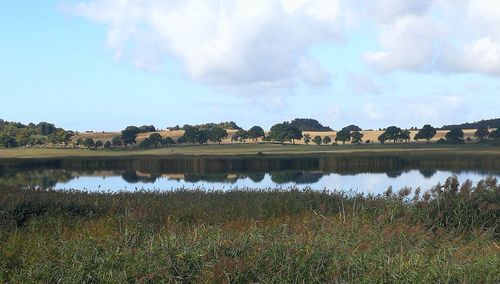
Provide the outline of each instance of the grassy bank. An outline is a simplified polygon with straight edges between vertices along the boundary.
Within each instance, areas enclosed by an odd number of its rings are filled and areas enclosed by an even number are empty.
[[[0,159],[25,158],[51,158],[74,157],[122,157],[145,156],[239,156],[250,155],[254,156],[258,154],[269,155],[300,155],[323,154],[366,154],[377,153],[382,154],[386,153],[420,155],[434,154],[445,155],[479,155],[500,156],[500,147],[477,144],[454,145],[414,144],[361,145],[332,145],[322,146],[281,144],[232,144],[230,145],[211,145],[197,146],[185,145],[168,148],[163,148],[144,150],[100,150],[52,148],[22,148],[0,149]]]
[[[460,184],[451,177],[444,186],[435,189],[428,195],[406,189],[377,196],[365,196],[340,193],[292,190],[288,191],[247,190],[223,192],[209,192],[182,189],[173,192],[97,193],[22,190],[11,188],[1,189],[0,201],[0,282],[55,282],[72,283],[115,282],[316,282],[427,282],[498,283],[500,279],[500,254],[499,221],[500,188],[495,179],[482,180],[475,188],[469,183]]]

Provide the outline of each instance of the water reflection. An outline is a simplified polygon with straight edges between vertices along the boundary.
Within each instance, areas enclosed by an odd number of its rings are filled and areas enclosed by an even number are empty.
[[[355,189],[368,190],[376,186],[424,186],[453,174],[466,178],[479,179],[491,175],[500,177],[500,166],[495,159],[458,159],[428,158],[424,160],[397,156],[373,156],[358,158],[342,156],[289,158],[277,157],[215,159],[207,158],[161,159],[148,158],[126,159],[73,159],[0,162],[0,186],[18,186],[52,188],[75,188],[79,189],[106,186],[111,190],[120,190],[128,186],[150,188],[173,188],[181,186],[189,187],[201,185],[243,187],[270,187],[278,185],[305,185],[317,188]]]

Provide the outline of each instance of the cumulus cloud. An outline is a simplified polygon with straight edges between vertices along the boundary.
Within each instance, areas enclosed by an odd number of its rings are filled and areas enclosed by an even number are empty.
[[[500,22],[500,2],[496,0],[466,0],[456,1],[452,0],[428,1],[423,1],[419,4],[413,1],[407,1],[385,0],[376,2],[386,7],[394,7],[388,10],[392,16],[383,21],[379,21],[378,28],[380,32],[378,36],[380,50],[368,51],[363,54],[364,60],[377,70],[390,71],[405,70],[421,72],[431,72],[435,71],[451,73],[468,72],[487,74],[500,74]],[[380,18],[380,13],[374,13],[374,19]],[[388,12],[380,12],[384,14]]]
[[[337,40],[340,36],[341,16],[340,0],[228,0],[218,1],[196,0],[177,1],[141,0],[91,0],[67,7],[66,10],[104,25],[108,28],[107,45],[114,50],[116,58],[129,57],[136,66],[150,70],[158,69],[166,58],[172,58],[181,64],[190,78],[199,82],[219,87],[246,86],[256,88],[260,86],[274,87],[293,84],[299,81],[314,85],[324,84],[329,81],[329,74],[319,63],[307,56],[307,50],[315,44]]]
[[[358,95],[371,94],[381,94],[384,88],[379,84],[371,77],[365,74],[359,74],[347,73],[346,77],[349,86],[354,94]]]
[[[225,91],[276,95],[289,92],[302,83],[312,87],[330,85],[332,76],[327,70],[335,67],[335,61],[328,68],[308,54],[311,48],[324,43],[335,43],[341,40],[349,41],[349,34],[352,29],[359,29],[367,34],[368,39],[376,38],[375,46],[360,52],[359,57],[376,71],[389,72],[403,70],[415,72],[471,72],[494,75],[500,74],[500,1],[495,0],[257,0],[82,0],[78,3],[67,5],[64,10],[103,25],[107,28],[107,44],[117,59],[129,61],[139,68],[151,71],[161,70],[167,61],[173,61],[176,66],[181,66],[188,77],[196,82]],[[355,93],[380,93],[380,87],[370,78],[349,74],[345,78]]]

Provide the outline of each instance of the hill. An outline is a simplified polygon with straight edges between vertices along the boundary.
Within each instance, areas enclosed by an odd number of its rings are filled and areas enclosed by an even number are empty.
[[[500,118],[495,118],[497,119],[491,119],[478,121],[470,123],[465,123],[453,125],[445,125],[440,129],[445,130],[451,130],[452,128],[471,129],[475,129],[483,127],[496,128],[500,128]]]

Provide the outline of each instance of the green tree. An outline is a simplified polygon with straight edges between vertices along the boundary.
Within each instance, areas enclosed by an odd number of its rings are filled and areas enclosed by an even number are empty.
[[[483,127],[479,128],[478,128],[474,134],[474,136],[478,138],[481,143],[490,133],[488,129],[489,128]]]
[[[123,144],[124,145],[126,146],[135,144],[136,142],[137,132],[131,127],[126,127],[128,128],[122,131],[121,132],[121,140]],[[135,128],[137,128],[136,126]]]
[[[409,141],[410,141],[410,131],[408,130],[403,130],[400,132],[400,136],[399,138],[400,140],[405,142],[405,143]]]
[[[82,144],[84,147],[89,148],[94,147],[95,145],[95,143],[93,139],[89,137],[85,138]]]
[[[350,131],[346,129],[345,129],[338,131],[335,138],[335,141],[342,141],[342,142],[344,145],[346,141],[350,141],[351,138]]]
[[[196,138],[196,142],[202,145],[207,143],[210,138],[210,134],[209,130],[205,129],[201,129],[203,130],[199,130]]]
[[[210,141],[215,143],[216,141],[219,145],[222,141],[222,140],[227,138],[228,136],[228,134],[226,130],[221,127],[217,126],[216,126],[209,129],[208,130],[209,139]]]
[[[111,145],[114,147],[119,147],[123,146],[123,143],[121,139],[121,136],[116,136],[112,137],[111,141]]]
[[[356,131],[352,131],[351,133],[352,143],[360,144],[362,141],[362,137],[363,139],[364,134],[360,133],[362,132]]]
[[[168,146],[176,144],[174,140],[170,137],[166,137],[162,140],[161,144],[165,146]]]
[[[378,137],[378,141],[382,144],[386,144],[385,143],[388,139],[386,133],[385,132],[381,133]]]
[[[400,138],[403,131],[402,129],[396,126],[390,126],[385,130],[386,140],[396,142],[403,139]]]
[[[231,141],[236,141],[245,142],[249,137],[248,132],[242,129],[240,129],[232,136]]]
[[[324,136],[322,142],[323,144],[327,145],[331,143],[332,141],[332,139],[328,136]]]
[[[307,145],[311,142],[312,138],[311,138],[310,134],[306,133],[305,135],[304,133],[303,139],[305,144]]]
[[[489,138],[492,139],[499,139],[500,137],[500,130],[498,129],[491,131],[489,135]]]
[[[414,140],[419,140],[423,139],[427,141],[427,143],[435,136],[437,131],[436,130],[435,128],[428,124],[426,124],[418,131],[414,138]]]
[[[264,138],[265,134],[265,133],[262,127],[258,126],[252,126],[248,131],[248,137],[253,140],[256,141],[259,139],[257,138]]]
[[[286,122],[282,123],[276,124],[272,126],[268,135],[270,139],[277,142],[282,143],[286,141],[293,142],[291,143],[295,144],[295,140],[299,140],[302,139],[302,132],[296,127],[292,125],[288,122]]]
[[[184,132],[182,136],[184,141],[187,143],[192,143],[193,145],[197,143],[198,141],[199,132],[200,132],[198,128],[189,125],[185,125],[183,128]]]
[[[105,149],[108,149],[112,147],[111,142],[110,141],[106,141],[103,146],[104,146]]]
[[[15,139],[11,136],[6,133],[0,133],[0,146],[2,146],[6,148],[12,148],[17,146]]]
[[[318,146],[322,144],[322,140],[321,136],[318,135],[313,138],[313,142]]]
[[[162,143],[163,137],[158,133],[151,133],[149,137],[150,145],[156,147],[160,146]]]
[[[16,136],[15,135],[16,144],[20,146],[26,146],[30,141],[30,134],[28,129],[26,128],[22,128],[17,131]]]
[[[446,141],[449,143],[456,144],[460,144],[464,143],[463,136],[464,138],[464,134],[461,128],[453,128],[445,135]]]
[[[103,147],[104,145],[104,144],[101,140],[97,140],[96,142],[95,140],[95,145],[93,145],[97,148]]]

